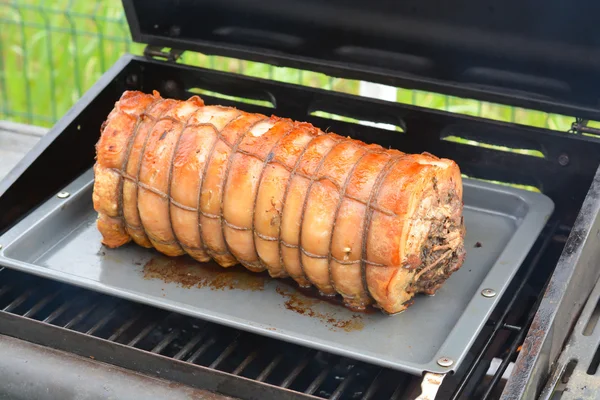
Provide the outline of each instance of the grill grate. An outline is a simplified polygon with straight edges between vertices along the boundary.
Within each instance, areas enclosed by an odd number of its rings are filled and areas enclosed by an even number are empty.
[[[0,270],[0,310],[156,354],[213,369],[293,391],[326,399],[396,399],[413,398],[419,393],[420,379],[407,374],[260,336],[188,317],[7,269]],[[547,226],[504,298],[472,350],[471,363],[446,379],[438,398],[489,398],[509,362],[514,359],[518,345],[522,342],[533,312],[520,315],[519,310],[531,310],[521,306],[534,303],[541,292],[562,249],[564,236],[570,229],[553,222]],[[477,383],[482,377],[477,372],[489,364],[489,359],[499,356],[504,361],[486,388]]]

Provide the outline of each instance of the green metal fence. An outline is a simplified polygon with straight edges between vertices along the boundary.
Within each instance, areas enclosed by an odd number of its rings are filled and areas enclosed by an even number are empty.
[[[50,126],[73,105],[122,54],[127,53],[141,54],[144,45],[132,43],[120,0],[0,0],[0,118],[43,126]],[[396,101],[458,113],[564,131],[569,129],[574,119],[568,116],[557,115],[442,95],[411,90],[397,89]],[[355,94],[359,94],[359,82],[329,77],[319,73],[274,67],[264,64],[192,53],[185,53],[178,62],[315,87]]]

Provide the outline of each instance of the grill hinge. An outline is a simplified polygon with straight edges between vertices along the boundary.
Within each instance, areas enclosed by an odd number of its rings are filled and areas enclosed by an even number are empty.
[[[589,120],[584,119],[580,118],[575,118],[577,119],[573,122],[569,131],[570,133],[581,134],[586,134],[600,135],[600,129],[588,126]]]
[[[163,51],[163,47],[149,45],[145,47],[145,48],[143,53],[145,57],[152,59],[160,59],[169,62],[174,63],[180,58],[184,51],[175,49],[170,49],[167,51]]]

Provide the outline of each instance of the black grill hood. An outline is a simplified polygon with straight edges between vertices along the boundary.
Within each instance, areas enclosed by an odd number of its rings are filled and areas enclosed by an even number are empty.
[[[598,25],[600,2],[591,0],[572,2],[561,0],[447,1],[433,0],[208,0],[123,0],[134,41],[152,45],[232,57],[322,72],[334,76],[378,82],[413,89],[418,89],[589,118],[600,118],[600,32]]]

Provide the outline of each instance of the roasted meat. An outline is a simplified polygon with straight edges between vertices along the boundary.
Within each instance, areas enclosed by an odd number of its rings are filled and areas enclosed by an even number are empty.
[[[314,285],[324,295],[341,295],[347,307],[359,309],[371,304],[390,314],[403,311],[417,292],[433,294],[462,263],[465,256],[461,174],[455,162],[428,154],[406,154],[322,131],[312,125],[278,117],[247,113],[233,108],[205,105],[197,95],[185,101],[161,98],[157,92],[151,94],[129,91],[123,94],[103,125],[97,148],[93,199],[104,244],[109,247],[119,247],[131,241],[145,247],[152,247],[169,256],[189,255],[200,262],[214,260],[224,267],[241,264],[251,271],[266,271],[275,278],[291,277],[302,287]]]

